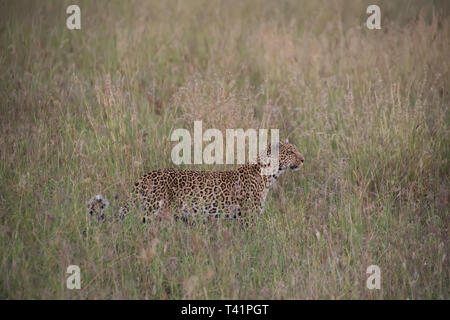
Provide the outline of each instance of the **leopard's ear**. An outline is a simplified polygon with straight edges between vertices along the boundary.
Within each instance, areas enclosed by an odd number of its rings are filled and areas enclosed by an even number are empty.
[[[287,137],[283,142],[285,143],[289,143],[289,141]]]

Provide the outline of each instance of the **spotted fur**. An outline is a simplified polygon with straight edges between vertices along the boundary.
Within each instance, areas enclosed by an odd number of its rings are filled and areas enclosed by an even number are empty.
[[[130,196],[123,202],[119,211],[119,218],[123,219],[133,207],[139,207],[143,209],[143,218],[153,215],[160,216],[169,216],[173,215],[177,218],[185,218],[190,216],[217,217],[222,215],[226,218],[242,218],[253,213],[263,213],[265,201],[270,187],[279,176],[288,169],[299,169],[303,165],[304,159],[295,146],[287,142],[279,142],[279,169],[272,175],[261,175],[261,169],[265,167],[259,156],[256,163],[243,165],[235,170],[225,171],[201,171],[170,169],[155,170],[143,175],[135,184]],[[267,152],[270,157],[270,147]]]
[[[143,210],[146,216],[151,215],[168,215],[175,214],[175,217],[183,217],[199,215],[218,217],[221,213],[227,218],[239,218],[245,213],[251,212],[262,213],[264,209],[267,194],[271,185],[287,169],[299,169],[303,165],[304,157],[300,154],[295,146],[287,142],[279,142],[279,165],[278,172],[270,176],[261,174],[261,170],[264,166],[258,156],[257,163],[241,165],[237,170],[223,171],[201,171],[170,169],[155,170],[143,175],[134,185],[134,189],[130,196],[122,205],[119,212],[119,217],[123,219],[133,206],[139,205]],[[270,156],[270,147],[268,152]]]

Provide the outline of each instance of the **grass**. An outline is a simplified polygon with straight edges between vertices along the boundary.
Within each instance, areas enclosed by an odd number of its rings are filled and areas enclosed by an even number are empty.
[[[381,30],[368,30],[365,26],[367,1],[190,1],[80,1],[82,30],[72,32],[65,27],[67,1],[1,1],[0,6],[0,132],[0,297],[6,299],[186,299],[324,299],[449,299],[449,210],[450,192],[449,169],[450,7],[446,1],[376,1],[381,9]],[[119,223],[98,224],[86,214],[85,203],[99,192],[110,200],[109,216],[116,213],[118,204],[141,174],[153,169],[173,166],[170,159],[172,129],[191,128],[198,118],[205,128],[280,128],[281,138],[288,137],[306,157],[303,171],[286,173],[269,195],[265,211],[249,231],[230,223],[187,226],[182,223],[160,222],[149,227],[141,224],[136,214]],[[67,267],[73,263],[81,267],[81,290],[66,290]],[[381,290],[366,289],[366,268],[374,263],[381,268]],[[188,166],[212,171],[229,166]]]

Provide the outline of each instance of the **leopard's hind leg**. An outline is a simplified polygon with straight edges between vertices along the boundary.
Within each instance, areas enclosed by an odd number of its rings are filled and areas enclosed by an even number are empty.
[[[145,213],[142,218],[142,222],[148,222],[150,217],[155,217],[159,220],[169,220],[171,216],[170,203],[170,199],[166,191],[161,194],[162,195],[157,196],[153,195],[146,199],[146,203],[144,205]]]

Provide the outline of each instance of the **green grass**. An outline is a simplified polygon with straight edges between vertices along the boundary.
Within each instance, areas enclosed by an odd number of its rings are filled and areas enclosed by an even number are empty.
[[[230,298],[253,299],[381,299],[449,299],[449,212],[450,190],[449,168],[450,8],[445,1],[380,1],[382,30],[369,30],[364,26],[368,1],[250,1],[80,1],[82,30],[72,32],[65,27],[67,1],[1,1],[0,6],[0,268],[0,297],[8,299],[107,299],[116,298],[135,299]],[[198,118],[205,128],[279,128],[282,138],[288,137],[306,157],[303,171],[284,174],[276,188],[270,192],[264,213],[248,231],[230,222],[192,226],[164,221],[147,226],[140,223],[137,215],[130,215],[121,223],[100,224],[86,215],[86,201],[99,192],[112,202],[106,214],[115,215],[120,202],[140,175],[155,168],[171,167],[171,130],[182,127],[191,128]],[[81,268],[81,290],[66,290],[66,268],[73,263]],[[381,290],[366,289],[366,268],[373,263],[381,268]],[[216,171],[231,166],[188,166]]]

